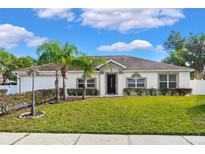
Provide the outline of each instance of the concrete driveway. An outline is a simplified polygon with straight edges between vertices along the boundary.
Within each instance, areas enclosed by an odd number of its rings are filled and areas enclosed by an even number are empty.
[[[205,136],[180,136],[158,135],[118,135],[96,134],[64,134],[42,133],[0,133],[0,145],[58,145],[56,144],[65,145],[184,145],[205,144]]]

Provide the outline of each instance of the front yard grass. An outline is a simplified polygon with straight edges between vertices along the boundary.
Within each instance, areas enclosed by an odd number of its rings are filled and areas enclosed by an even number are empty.
[[[142,96],[107,98],[92,98],[82,101],[71,103],[38,106],[37,110],[45,111],[46,115],[42,118],[38,119],[18,119],[16,116],[25,111],[20,112],[6,116],[0,117],[0,132],[41,132],[70,133],[104,133],[127,134],[182,134],[205,135],[205,96]]]

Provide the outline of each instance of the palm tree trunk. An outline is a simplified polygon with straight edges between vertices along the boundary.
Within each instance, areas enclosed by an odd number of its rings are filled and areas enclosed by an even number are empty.
[[[55,85],[55,89],[56,97],[55,98],[57,103],[59,100],[59,81],[58,70],[56,70],[56,76]]]
[[[63,99],[66,100],[67,98],[67,89],[66,82],[67,72],[67,68],[65,67],[63,67],[61,71],[62,72],[63,82]]]
[[[87,85],[86,76],[84,74],[83,79],[83,93],[82,98],[83,100],[86,99],[86,93]]]
[[[67,98],[67,91],[66,80],[66,76],[63,76],[63,99],[66,100]]]

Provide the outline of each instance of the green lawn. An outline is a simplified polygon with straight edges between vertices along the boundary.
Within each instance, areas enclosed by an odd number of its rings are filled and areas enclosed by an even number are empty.
[[[106,133],[129,134],[186,134],[205,135],[205,96],[165,96],[140,96],[138,97],[130,97],[108,98],[94,98],[72,103],[39,106],[36,110],[41,110],[46,112],[45,117],[38,119],[18,119],[17,116],[20,112],[0,118],[0,131],[15,132],[54,132],[63,133],[67,132],[78,133]]]

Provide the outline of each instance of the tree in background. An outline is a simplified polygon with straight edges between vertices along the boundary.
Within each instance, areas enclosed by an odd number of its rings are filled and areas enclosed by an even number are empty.
[[[99,57],[89,56],[84,56],[86,55],[82,56],[81,56],[74,61],[73,60],[73,65],[78,67],[82,69],[83,71],[83,77],[82,75],[83,81],[83,92],[82,99],[85,99],[86,97],[87,82],[87,78],[90,78],[96,69],[97,64],[104,62],[102,61],[104,60]]]
[[[204,76],[205,57],[205,35],[203,34],[198,34],[196,35],[190,34],[190,38],[187,40],[186,45],[186,49],[185,59],[187,63],[190,67],[194,68],[197,73],[196,75],[198,76],[195,76],[199,79],[203,78]]]
[[[6,80],[6,79],[13,80],[11,81],[16,81],[16,77],[12,72],[12,71],[17,70],[24,68],[30,67],[34,65],[36,65],[36,60],[35,60],[31,57],[27,56],[29,57],[20,57],[18,58],[11,54],[7,52],[3,49],[1,47],[0,52],[0,75],[4,76],[3,77],[4,82],[3,80],[4,84]]]
[[[3,83],[5,83],[6,79],[10,79],[12,78],[9,72],[11,72],[9,67],[10,63],[11,65],[12,63],[15,58],[16,57],[11,54],[7,52],[2,48],[0,50],[0,74],[2,75],[3,79]]]
[[[61,50],[61,44],[59,42],[55,41],[45,41],[47,42],[43,42],[37,49],[38,60],[38,64],[44,64],[51,63],[56,65],[56,71],[55,75],[56,77],[55,84],[56,102],[58,102],[59,98],[59,76],[60,66]]]
[[[172,31],[167,40],[165,41],[164,46],[165,50],[168,52],[168,57],[167,57],[161,61],[164,63],[173,64],[180,66],[188,66],[194,69],[195,69],[195,73],[194,77],[198,78],[196,79],[200,79],[204,78],[205,55],[205,35],[203,34],[198,34],[196,35],[190,34],[189,37],[185,38],[178,32],[176,32]]]
[[[23,68],[27,68],[32,66],[37,65],[37,61],[31,57],[29,56],[25,56],[27,57],[23,57],[15,58],[12,63],[11,65],[10,63],[10,67],[14,68],[16,70]]]
[[[162,60],[163,64],[164,63],[172,64],[180,66],[185,66],[185,61],[184,57],[186,49],[185,48],[185,43],[186,41],[179,32],[172,31],[168,38],[164,43],[164,46],[163,46],[166,52],[167,51],[169,56]]]

